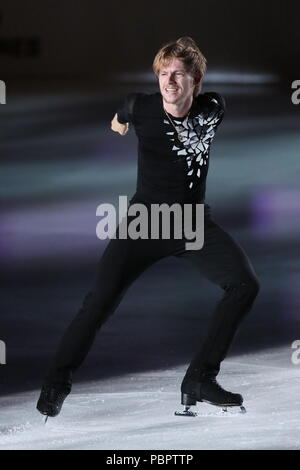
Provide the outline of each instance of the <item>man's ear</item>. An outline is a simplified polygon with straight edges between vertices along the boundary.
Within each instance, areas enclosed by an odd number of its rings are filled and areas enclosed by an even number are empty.
[[[203,77],[201,74],[197,74],[194,78],[194,97],[197,89],[197,96],[201,91],[202,87],[202,83]]]
[[[202,83],[203,76],[199,73],[200,74],[196,74],[194,78],[194,85],[201,85]]]

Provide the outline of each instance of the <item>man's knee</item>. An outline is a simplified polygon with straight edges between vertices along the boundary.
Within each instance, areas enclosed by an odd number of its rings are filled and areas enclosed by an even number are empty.
[[[254,300],[258,294],[258,293],[260,289],[260,285],[259,281],[256,277],[252,277],[240,283],[238,288],[241,293],[241,295],[245,295],[249,298]]]
[[[252,277],[239,282],[234,282],[229,284],[224,287],[227,292],[231,292],[247,298],[255,299],[258,293],[260,288],[260,284],[257,278],[256,277]]]

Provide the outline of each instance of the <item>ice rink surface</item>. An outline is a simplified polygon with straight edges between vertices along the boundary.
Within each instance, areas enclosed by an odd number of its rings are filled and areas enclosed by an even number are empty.
[[[208,449],[300,449],[299,431],[300,427],[299,366],[291,364],[287,366],[290,352],[288,348],[267,350],[262,353],[247,354],[227,360],[219,377],[219,382],[230,390],[243,393],[247,414],[242,414],[234,409],[224,413],[219,408],[203,403],[197,403],[198,417],[176,417],[173,411],[182,409],[180,402],[180,378],[183,372],[180,368],[128,375],[108,381],[96,381],[73,386],[73,392],[66,400],[61,414],[55,418],[49,418],[45,426],[43,417],[35,409],[39,390],[0,398],[2,422],[0,429],[0,449],[40,450],[49,449],[116,450],[141,449],[145,450],[166,449],[196,450]]]
[[[200,402],[197,406],[198,416],[194,418],[173,416],[180,409],[180,384],[187,365],[200,340],[204,338],[211,312],[222,292],[178,260],[163,260],[144,274],[130,289],[117,311],[105,326],[75,381],[72,393],[67,399],[60,415],[43,424],[44,419],[35,409],[41,380],[61,334],[77,312],[94,276],[96,263],[106,245],[95,237],[96,206],[103,202],[116,202],[119,194],[133,195],[136,175],[136,138],[132,130],[125,139],[112,134],[108,123],[128,90],[112,88],[110,92],[70,93],[50,91],[13,93],[3,111],[6,125],[2,130],[0,192],[5,202],[1,223],[2,270],[1,279],[1,339],[7,343],[7,364],[0,366],[0,449],[163,449],[300,449],[300,365],[292,364],[292,342],[300,339],[299,254],[300,218],[299,175],[299,112],[291,105],[289,96],[254,90],[253,94],[232,94],[218,86],[215,90],[223,93],[228,103],[227,115],[212,149],[207,197],[217,221],[244,247],[260,279],[261,290],[250,315],[245,319],[218,377],[221,385],[244,396],[246,415],[232,409],[225,414],[219,409]]]

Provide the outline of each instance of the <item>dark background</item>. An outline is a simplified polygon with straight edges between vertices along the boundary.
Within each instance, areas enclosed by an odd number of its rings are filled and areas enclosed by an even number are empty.
[[[217,221],[239,241],[251,259],[262,286],[254,307],[240,328],[229,356],[283,346],[286,352],[286,366],[291,368],[291,342],[299,338],[299,241],[300,229],[299,176],[299,108],[291,103],[291,82],[299,78],[299,3],[286,1],[264,2],[211,1],[207,2],[183,1],[142,3],[137,1],[120,2],[80,1],[26,1],[4,0],[0,8],[0,79],[6,81],[6,105],[0,105],[0,191],[2,203],[1,232],[1,312],[0,337],[7,345],[7,364],[0,365],[1,393],[29,390],[38,387],[60,336],[79,308],[95,274],[96,264],[107,242],[96,239],[96,207],[103,202],[117,202],[117,196],[134,193],[136,173],[136,139],[132,129],[124,139],[110,131],[110,120],[126,94],[132,90],[158,91],[151,67],[155,53],[163,43],[184,35],[193,37],[208,60],[208,73],[203,88],[222,92],[227,104],[227,113],[212,148],[207,197]],[[185,367],[205,334],[211,310],[222,293],[189,267],[177,260],[169,259],[157,263],[132,286],[118,310],[103,328],[76,380],[89,380],[163,368]]]
[[[242,2],[230,0],[225,2],[214,0],[207,2],[183,1],[142,3],[136,0],[108,2],[89,0],[84,3],[79,0],[45,0],[41,3],[37,0],[28,0],[24,2],[13,0],[2,0],[1,5],[1,79],[26,77],[37,78],[61,77],[95,79],[99,82],[110,77],[112,73],[148,69],[159,46],[164,42],[185,35],[193,36],[206,56],[210,67],[220,67],[228,69],[272,71],[283,77],[293,78],[300,51],[299,36],[299,1],[253,1]],[[25,46],[18,59],[13,55],[18,54],[13,47],[13,41],[31,39],[38,40],[40,53],[31,59],[25,56]]]

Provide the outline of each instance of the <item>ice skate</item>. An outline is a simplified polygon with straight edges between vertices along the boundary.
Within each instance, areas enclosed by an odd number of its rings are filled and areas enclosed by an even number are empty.
[[[194,379],[185,378],[181,386],[181,404],[185,406],[184,410],[175,412],[175,416],[197,416],[197,413],[190,410],[190,407],[197,404],[197,402],[205,402],[218,407],[221,407],[223,412],[227,412],[227,409],[233,407],[240,407],[240,412],[245,413],[246,409],[242,405],[243,401],[243,397],[239,394],[234,393],[224,390],[216,380],[215,377],[206,378],[200,381],[192,380]]]
[[[70,392],[65,389],[51,385],[43,385],[39,399],[37,403],[37,409],[41,414],[46,415],[45,422],[46,423],[49,417],[53,417],[57,416],[60,412],[64,401]]]

